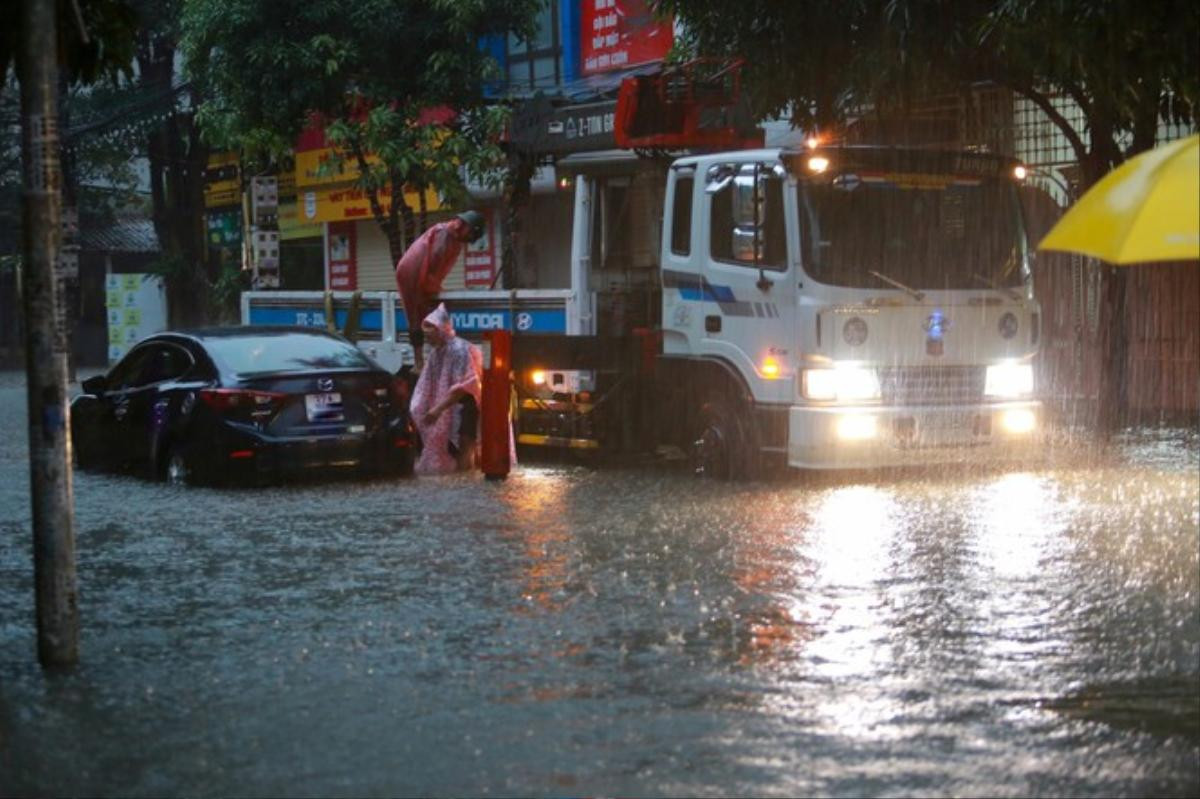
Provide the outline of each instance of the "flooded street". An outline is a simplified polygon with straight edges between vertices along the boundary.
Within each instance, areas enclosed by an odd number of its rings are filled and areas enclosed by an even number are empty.
[[[343,482],[246,490],[171,487],[130,477],[77,473],[74,482],[81,619],[81,664],[70,673],[45,675],[36,661],[24,387],[20,375],[0,374],[0,412],[9,423],[0,457],[0,794],[209,795],[1073,795],[1196,795],[1200,790],[1200,441],[1195,432],[1133,436],[1112,450],[1066,445],[1034,469],[813,477],[745,485],[714,484],[660,469],[530,463],[502,484],[471,477]]]

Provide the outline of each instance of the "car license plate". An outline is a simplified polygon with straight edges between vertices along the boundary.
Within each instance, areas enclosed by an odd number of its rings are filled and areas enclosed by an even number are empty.
[[[305,402],[307,417],[310,422],[329,421],[340,421],[344,419],[341,393],[335,392],[326,392],[328,393],[310,394],[305,395]]]

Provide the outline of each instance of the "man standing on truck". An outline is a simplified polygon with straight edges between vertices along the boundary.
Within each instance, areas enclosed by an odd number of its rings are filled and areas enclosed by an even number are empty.
[[[443,281],[462,251],[464,245],[475,241],[484,234],[484,217],[478,211],[466,211],[447,221],[432,226],[416,239],[397,263],[395,273],[398,290],[401,295],[407,319],[410,342],[414,350],[415,371],[420,372],[424,363],[423,349],[424,339],[421,323],[434,307],[435,298],[441,290]]]

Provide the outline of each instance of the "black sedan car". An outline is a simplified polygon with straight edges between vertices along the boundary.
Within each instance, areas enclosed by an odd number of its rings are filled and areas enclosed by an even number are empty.
[[[139,342],[106,374],[83,381],[83,393],[71,403],[71,435],[77,463],[81,468],[136,469],[173,482],[253,482],[294,473],[357,472],[411,474],[415,437],[407,410],[407,387],[344,338],[317,329],[297,327],[234,327],[158,333]]]

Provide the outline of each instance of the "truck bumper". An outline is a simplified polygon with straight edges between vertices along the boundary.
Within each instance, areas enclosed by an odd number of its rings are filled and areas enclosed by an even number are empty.
[[[873,468],[967,462],[989,463],[1001,460],[1022,460],[1040,455],[1044,441],[1041,402],[1030,401],[961,406],[903,407],[815,407],[795,406],[789,409],[788,462],[790,466],[810,469]]]

